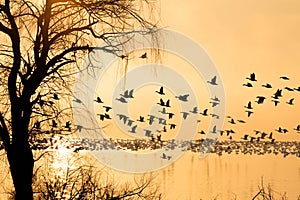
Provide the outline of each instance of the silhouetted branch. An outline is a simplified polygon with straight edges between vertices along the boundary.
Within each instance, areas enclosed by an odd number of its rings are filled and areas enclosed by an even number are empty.
[[[2,113],[0,113],[0,137],[3,142],[5,150],[8,152],[9,151],[10,139],[9,133]]]

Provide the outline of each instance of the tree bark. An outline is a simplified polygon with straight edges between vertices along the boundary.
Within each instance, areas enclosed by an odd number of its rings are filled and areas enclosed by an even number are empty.
[[[32,152],[29,145],[28,141],[24,142],[22,143],[24,144],[19,143],[11,144],[8,154],[7,153],[9,164],[10,164],[11,174],[13,181],[15,189],[15,199],[18,200],[31,200],[33,199],[32,182],[33,173],[34,161]]]
[[[31,108],[28,100],[23,101],[19,101],[13,105],[12,103],[12,108],[11,112],[13,121],[12,122],[12,140],[7,151],[7,155],[10,166],[12,179],[14,184],[15,190],[15,200],[33,200],[32,181],[34,164],[34,160],[33,155],[28,139],[28,126],[30,119]]]

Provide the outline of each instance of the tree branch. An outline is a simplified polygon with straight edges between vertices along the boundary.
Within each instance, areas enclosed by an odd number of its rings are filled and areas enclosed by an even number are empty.
[[[10,36],[11,36],[12,32],[11,29],[10,29],[5,26],[0,22],[0,31]]]
[[[9,134],[4,118],[2,113],[0,113],[0,137],[3,142],[5,150],[6,150],[6,152],[8,151],[10,143],[10,138]]]

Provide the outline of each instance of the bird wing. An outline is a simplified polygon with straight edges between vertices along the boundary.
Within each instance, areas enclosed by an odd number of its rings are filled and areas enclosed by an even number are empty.
[[[128,95],[128,91],[127,89],[124,93],[124,96],[127,97]]]
[[[133,93],[134,89],[131,89],[129,93],[129,96],[132,97],[133,97]]]
[[[161,87],[159,91],[159,93],[163,93],[163,87]]]
[[[137,127],[137,125],[136,125],[132,127],[132,132],[135,132]]]
[[[218,77],[214,76],[211,80],[212,83],[216,83],[216,78]]]
[[[163,105],[164,105],[164,103],[163,99],[160,99],[160,104]]]

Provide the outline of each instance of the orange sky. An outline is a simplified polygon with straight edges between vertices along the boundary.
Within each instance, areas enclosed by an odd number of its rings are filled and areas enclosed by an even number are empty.
[[[206,50],[218,69],[224,84],[226,95],[226,115],[231,115],[235,120],[242,119],[248,123],[231,125],[226,118],[224,129],[234,129],[237,133],[233,138],[239,140],[246,133],[253,135],[253,130],[260,130],[268,133],[280,127],[288,129],[289,133],[285,135],[276,133],[275,138],[281,140],[299,140],[300,134],[292,130],[300,123],[298,116],[300,108],[300,92],[296,91],[290,92],[282,88],[286,86],[293,88],[300,86],[300,81],[297,77],[300,73],[300,57],[297,57],[300,31],[300,13],[296,13],[300,8],[300,2],[276,0],[260,2],[261,1],[246,0],[242,2],[236,0],[222,1],[206,1],[192,0],[185,2],[178,0],[163,0],[160,5],[160,25],[181,33],[191,38]],[[178,71],[189,83],[196,90],[201,92],[197,95],[199,106],[199,113],[207,106],[209,98],[203,84],[207,81],[195,76],[195,71],[185,62],[167,53],[162,53],[162,63]],[[160,99],[155,96],[155,87],[148,87],[148,92],[152,90],[153,97],[136,87],[135,99],[128,103],[130,110],[131,119],[136,120],[140,115],[147,116],[152,106]],[[122,61],[118,61],[106,74],[100,83],[95,95],[103,97],[106,104],[111,105],[112,99],[108,97],[117,85],[121,74]],[[140,59],[139,57],[144,51],[137,51],[130,56],[128,70],[153,62],[148,50],[149,59]],[[246,78],[251,72],[256,72],[257,80],[252,89],[241,86],[247,82]],[[283,89],[283,96],[279,105],[275,107],[271,97],[277,89]],[[110,137],[116,134],[116,126],[107,126],[110,122],[101,122],[101,127],[106,126],[105,133]],[[244,106],[251,100],[254,107],[254,114],[248,119]],[[198,131],[203,129],[207,132],[209,120],[204,117]],[[257,95],[266,97],[265,104],[259,105],[254,102]],[[269,90],[260,86],[266,83],[271,83],[273,88]],[[95,112],[99,113],[104,109],[95,104]],[[290,77],[289,82],[278,78],[283,75]],[[289,105],[285,103],[295,97],[294,105]],[[164,67],[158,67],[152,72],[157,73]],[[177,114],[174,121],[180,120]],[[126,127],[125,133],[130,128]],[[173,131],[169,137],[173,137]],[[160,85],[156,85],[157,90]],[[144,127],[137,122],[139,126]]]
[[[242,118],[248,120],[248,124],[243,126],[242,130],[248,132],[257,129],[268,131],[281,126],[291,129],[295,127],[300,121],[298,114],[300,110],[300,93],[284,91],[282,101],[279,106],[275,108],[270,100],[270,95],[274,93],[277,88],[282,88],[285,86],[296,87],[300,86],[300,81],[298,77],[300,74],[300,56],[299,58],[300,32],[300,2],[296,0],[277,0],[259,1],[248,0],[240,1],[236,0],[222,1],[214,0],[210,1],[196,0],[185,1],[175,0],[165,0],[161,2],[161,19],[162,23],[171,29],[176,30],[190,37],[199,43],[209,54],[219,70],[224,82],[227,98],[227,113],[235,118]],[[255,105],[255,114],[249,121],[245,115],[243,107],[250,100],[254,101],[257,95],[264,95],[268,98],[263,106]],[[242,87],[241,85],[247,80],[243,79],[252,72],[256,72],[258,81],[252,89]],[[271,83],[274,87],[270,91],[259,86],[267,82]],[[284,103],[294,96],[295,99],[295,106],[290,106]],[[290,76],[291,80],[286,82],[278,78],[282,75]],[[299,134],[290,134],[294,138],[300,138]]]

